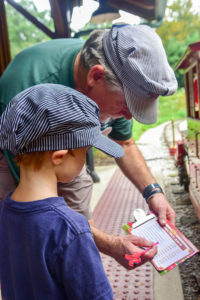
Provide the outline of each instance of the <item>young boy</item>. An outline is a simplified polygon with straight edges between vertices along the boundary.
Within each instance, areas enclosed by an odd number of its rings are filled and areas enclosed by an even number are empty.
[[[57,182],[70,182],[81,170],[85,162],[85,155],[88,147],[93,146],[116,158],[123,156],[123,151],[121,147],[104,136],[100,134],[99,111],[98,106],[91,100],[77,91],[60,85],[48,84],[40,84],[27,89],[14,97],[2,115],[0,121],[0,148],[9,150],[16,154],[16,160],[20,168],[20,182],[15,191],[7,196],[0,204],[0,280],[3,300],[28,300],[35,299],[40,300],[85,299],[113,299],[112,291],[102,265],[99,253],[94,243],[89,224],[85,217],[68,208],[63,198],[57,195]]]

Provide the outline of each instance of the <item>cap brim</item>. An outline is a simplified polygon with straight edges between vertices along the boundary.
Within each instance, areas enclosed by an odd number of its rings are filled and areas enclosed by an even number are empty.
[[[107,137],[101,134],[99,134],[96,138],[96,139],[93,144],[94,147],[97,148],[107,154],[115,158],[120,158],[124,156],[124,151],[122,147],[118,144],[115,142],[111,140]]]
[[[124,91],[124,93],[127,105],[133,117],[139,122],[145,124],[152,124],[156,122],[157,121],[158,109],[158,97],[145,99],[145,97],[140,97],[130,89],[128,88],[124,85],[123,87]]]

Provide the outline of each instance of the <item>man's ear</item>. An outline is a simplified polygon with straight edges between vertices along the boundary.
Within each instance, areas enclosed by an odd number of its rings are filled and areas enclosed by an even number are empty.
[[[104,79],[105,75],[105,71],[103,66],[99,64],[97,65],[95,65],[88,71],[87,76],[87,84],[89,87],[93,87],[97,82],[98,80],[103,79]]]
[[[62,163],[64,158],[67,153],[68,155],[68,150],[57,150],[59,151],[54,151],[51,156],[51,158],[53,165],[57,166],[58,165]]]

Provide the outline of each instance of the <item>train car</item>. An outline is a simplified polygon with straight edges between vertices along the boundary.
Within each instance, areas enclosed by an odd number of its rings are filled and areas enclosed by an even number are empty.
[[[189,45],[185,53],[181,59],[178,63],[176,69],[184,69],[185,90],[187,111],[187,137],[184,146],[186,150],[188,159],[187,168],[187,172],[189,176],[190,181],[189,186],[189,192],[191,201],[194,207],[198,217],[200,220],[200,41],[198,41]]]

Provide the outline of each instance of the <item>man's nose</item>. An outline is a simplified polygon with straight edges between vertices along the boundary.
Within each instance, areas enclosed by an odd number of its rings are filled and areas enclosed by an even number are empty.
[[[130,120],[132,117],[132,115],[128,109],[127,110],[123,112],[123,117],[124,115],[125,119]]]

